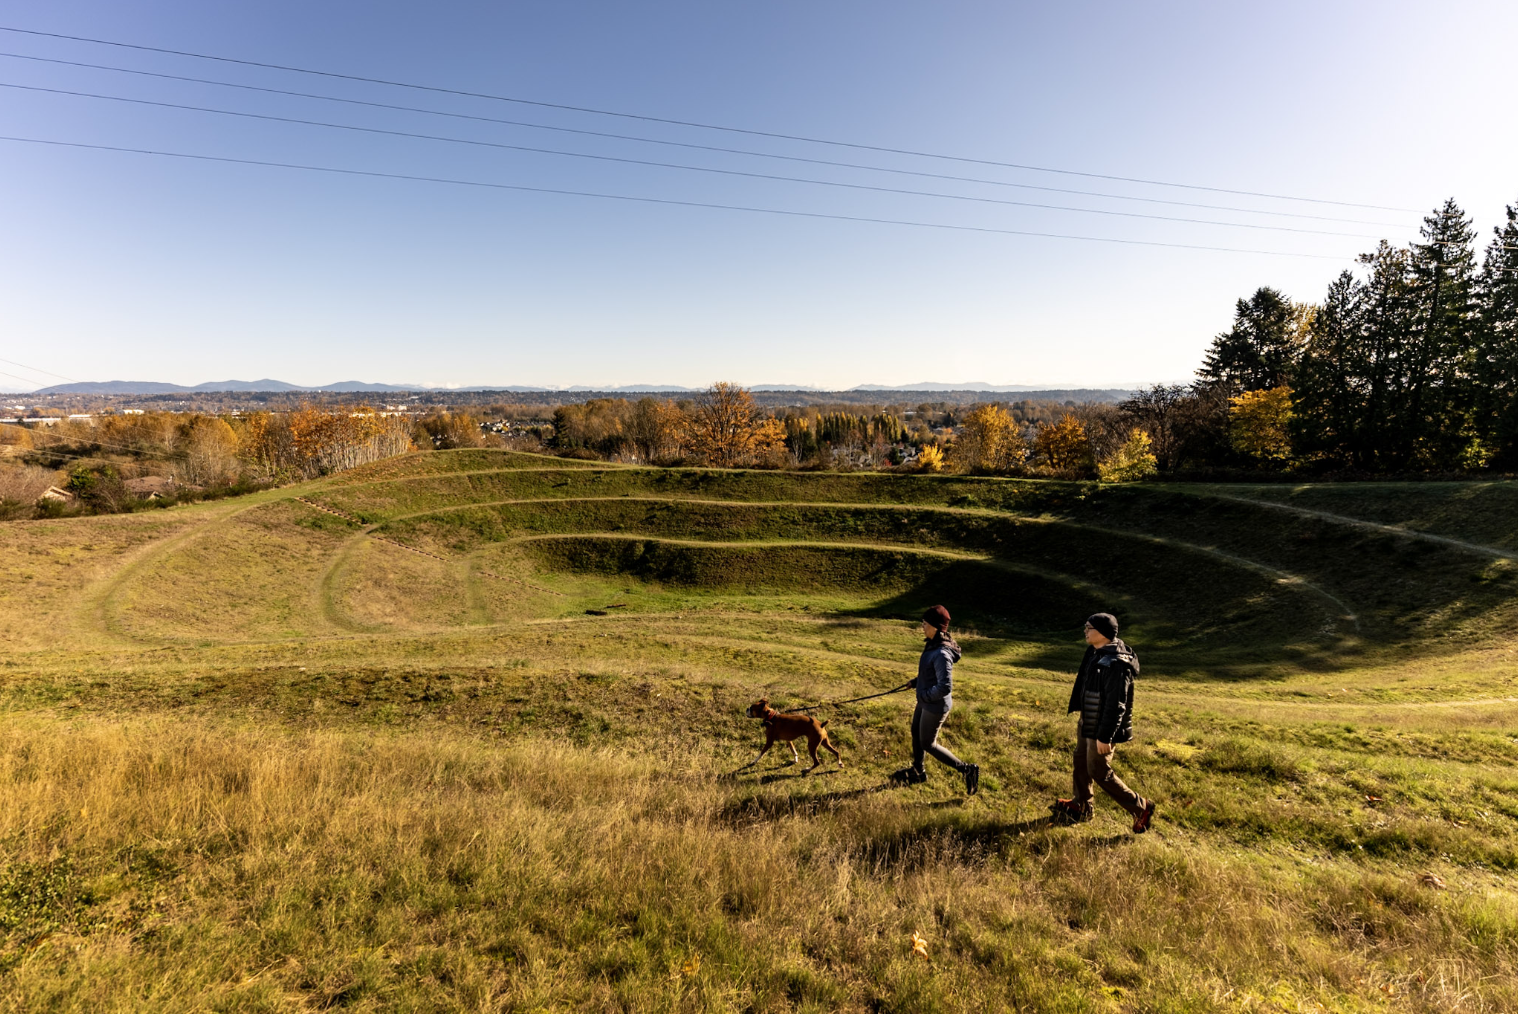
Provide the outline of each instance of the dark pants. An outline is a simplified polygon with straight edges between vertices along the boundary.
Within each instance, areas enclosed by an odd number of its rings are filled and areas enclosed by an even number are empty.
[[[1098,740],[1079,736],[1074,753],[1073,790],[1075,803],[1084,808],[1091,808],[1094,797],[1094,786],[1099,785],[1115,801],[1132,815],[1136,816],[1144,809],[1144,801],[1119,778],[1111,766],[1116,752],[1103,756],[1097,751]]]
[[[912,768],[921,773],[924,769],[924,755],[927,754],[958,771],[963,770],[965,764],[951,752],[937,742],[937,736],[949,713],[948,707],[941,711],[924,707],[920,701],[914,711],[911,724],[913,761]]]

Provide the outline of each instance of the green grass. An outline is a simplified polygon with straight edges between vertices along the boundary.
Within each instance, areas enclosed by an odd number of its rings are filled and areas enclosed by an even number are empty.
[[[1311,511],[1318,511],[1458,539],[1511,552],[1518,551],[1518,490],[1513,482],[1491,482],[1350,483],[1338,484],[1203,486],[1206,494],[1245,497]]]
[[[1123,488],[984,479],[615,468],[497,451],[422,453],[291,489],[148,515],[0,524],[0,1011],[577,1010],[890,1011],[1504,1011],[1518,1008],[1518,654],[1505,636],[1515,595],[1506,566],[1489,552],[1247,502],[1255,487]],[[918,789],[889,788],[884,775],[905,762],[908,701],[899,695],[822,711],[847,763],[802,776],[785,753],[744,771],[760,740],[742,709],[759,696],[790,707],[883,691],[915,672],[915,613],[935,600],[951,606],[965,651],[945,741],[983,766],[982,794],[969,800],[941,767]],[[1143,659],[1136,741],[1118,749],[1122,775],[1161,804],[1155,832],[1136,838],[1105,799],[1093,824],[1050,829],[1044,805],[1068,789],[1069,721],[1063,713],[1083,615],[1102,605],[1119,611]],[[1379,525],[1408,525],[1501,549],[1495,518],[1511,487],[1377,486],[1293,502]],[[357,523],[311,509],[296,494],[356,515]],[[926,937],[931,961],[911,957],[912,933]]]

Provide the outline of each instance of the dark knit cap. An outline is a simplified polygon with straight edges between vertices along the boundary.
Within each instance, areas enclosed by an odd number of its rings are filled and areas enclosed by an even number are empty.
[[[944,606],[936,605],[925,611],[922,618],[924,622],[931,624],[940,631],[947,631],[950,624],[950,614]]]
[[[1086,623],[1109,640],[1116,639],[1120,627],[1117,618],[1109,613],[1096,613],[1087,618]]]

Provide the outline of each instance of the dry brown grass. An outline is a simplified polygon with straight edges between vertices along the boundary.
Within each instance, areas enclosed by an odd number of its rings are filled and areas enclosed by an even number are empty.
[[[1518,1009],[1518,795],[1514,650],[1491,636],[1331,654],[1285,647],[1265,628],[1232,626],[1220,643],[1143,644],[1139,740],[1121,751],[1123,773],[1163,802],[1155,832],[1137,839],[1105,800],[1093,825],[1051,831],[1041,820],[1047,800],[1068,786],[1068,728],[1062,705],[1079,644],[987,627],[967,633],[948,739],[984,767],[983,792],[969,801],[939,771],[923,789],[888,790],[881,780],[903,758],[902,697],[831,712],[849,766],[803,779],[779,765],[721,779],[756,749],[741,707],[760,694],[793,703],[855,696],[899,684],[914,670],[913,632],[863,587],[822,587],[823,565],[787,563],[786,582],[744,581],[713,568],[702,583],[642,582],[623,573],[552,573],[509,540],[463,550],[442,539],[443,563],[386,544],[281,492],[146,515],[0,525],[0,1011],[594,1010],[1175,1012],[1226,1011],[1505,1011]],[[606,499],[665,480],[642,470],[530,473],[543,459],[462,450],[383,463],[297,491],[320,499],[325,488],[383,510],[507,486],[563,498],[582,485]],[[765,474],[667,473],[687,494],[753,496],[777,482]],[[819,517],[798,507],[796,532],[743,530],[704,506],[688,540],[806,537]],[[921,490],[811,474],[783,481],[840,500]],[[1411,597],[1421,575],[1392,562],[1386,580]],[[1212,579],[1179,565],[1139,584]],[[655,523],[604,513],[607,535]],[[964,485],[1030,497],[1029,483]],[[911,956],[911,934],[925,938],[930,961]]]
[[[892,793],[848,793],[793,812],[780,796],[762,793],[743,800],[709,775],[717,759],[703,748],[633,753],[535,741],[499,748],[453,731],[292,730],[221,719],[54,720],[11,720],[0,733],[0,836],[8,851],[0,920],[7,932],[0,1009],[15,1011],[530,1010],[1378,1010],[1503,1011],[1517,1003],[1513,939],[1518,919],[1512,893],[1481,877],[1446,891],[1344,865],[1235,860],[1195,839],[1051,833],[969,805],[926,814]],[[931,964],[910,955],[911,933],[927,937]]]

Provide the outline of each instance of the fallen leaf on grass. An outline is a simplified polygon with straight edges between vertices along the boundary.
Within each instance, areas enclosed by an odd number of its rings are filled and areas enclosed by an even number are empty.
[[[691,956],[681,967],[681,976],[690,977],[695,975],[699,972],[701,964],[700,956],[697,954]]]
[[[913,954],[919,956],[925,960],[929,959],[926,940],[915,931],[910,936]]]

